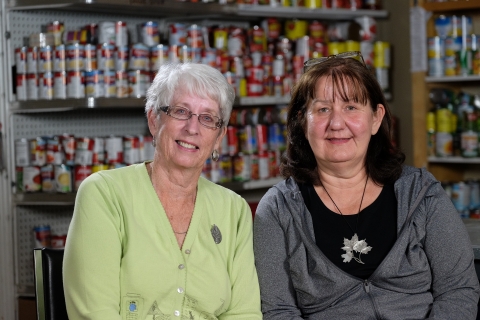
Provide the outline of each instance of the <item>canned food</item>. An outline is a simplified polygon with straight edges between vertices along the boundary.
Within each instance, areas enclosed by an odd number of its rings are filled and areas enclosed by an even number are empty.
[[[85,74],[85,93],[86,97],[92,97],[96,98],[105,96],[104,90],[105,88],[104,79],[102,70],[94,70],[90,71],[86,71]]]
[[[128,72],[129,95],[130,97],[134,97],[139,98],[145,96],[150,82],[150,77],[147,71],[141,70],[133,70]]]
[[[142,161],[152,160],[154,157],[155,149],[152,143],[153,141],[153,137],[151,136],[143,136],[143,154],[141,158]]]
[[[240,153],[239,153],[233,157],[233,173],[232,180],[235,181],[247,181],[251,179],[251,166],[250,155],[243,154],[241,151]]]
[[[30,153],[29,148],[30,148],[28,140],[24,138],[19,139],[15,140],[15,163],[17,167],[24,167],[29,165],[30,161]]]
[[[39,74],[39,89],[38,87],[39,95],[39,99],[52,100],[54,96],[54,77],[52,72],[45,72],[47,73]]]
[[[37,69],[38,73],[52,72],[53,70],[53,59],[54,51],[52,46],[45,46],[39,48],[38,55]]]
[[[158,44],[150,48],[150,70],[156,71],[157,70],[165,63],[168,61],[168,46],[162,44]]]
[[[117,21],[115,24],[115,44],[117,47],[128,46],[128,34],[127,23],[124,21]]]
[[[23,167],[23,182],[22,180],[23,190],[26,192],[36,192],[40,191],[42,186],[41,181],[41,179],[40,166],[26,166],[28,167]]]
[[[27,100],[38,100],[38,77],[36,73],[30,73],[26,75],[27,83]]]
[[[42,185],[42,191],[45,192],[54,192],[56,191],[55,187],[54,178],[54,172],[53,165],[49,164],[45,165],[40,168]]]
[[[259,180],[259,163],[258,154],[253,154],[251,155],[250,156],[250,179],[253,180]]]
[[[106,162],[109,164],[118,164],[123,163],[123,141],[122,137],[111,136],[106,138],[105,139]]]
[[[48,23],[46,29],[47,29],[47,33],[49,33],[53,34],[54,40],[54,45],[56,46],[61,45],[62,41],[62,35],[64,31],[64,23],[59,21],[53,21]]]
[[[119,98],[125,98],[129,96],[129,84],[128,75],[126,71],[117,71],[116,74],[116,97]]]
[[[172,45],[185,45],[186,43],[186,37],[187,33],[186,32],[186,28],[185,24],[181,23],[173,23],[168,26],[169,39],[169,44]]]
[[[29,73],[36,73],[38,69],[37,65],[38,61],[38,48],[36,47],[29,47],[27,48],[26,61],[27,63],[26,68],[26,72]]]
[[[33,228],[34,248],[38,248],[51,247],[51,233],[50,226],[48,225],[39,225],[41,226],[36,226]]]
[[[73,44],[70,44],[66,46],[66,70],[69,71],[80,71],[85,69],[85,49],[84,45],[81,45],[77,43]]]
[[[129,59],[129,63],[128,66],[130,70],[149,70],[149,48],[143,44],[141,43],[135,43],[130,49]]]
[[[92,159],[92,163],[95,164],[100,164],[104,162],[105,160],[105,142],[104,138],[99,137],[95,137],[94,139],[93,137],[94,142]]]
[[[27,90],[27,76],[28,75],[24,74],[17,73],[16,78],[16,99],[19,101],[24,101],[28,99]]]
[[[127,70],[129,61],[129,47],[127,46],[124,46],[120,47],[116,47],[115,53],[114,58],[115,56],[115,70],[119,71],[123,71]]]
[[[65,247],[66,241],[66,235],[51,235],[51,247],[60,249]]]
[[[92,174],[92,166],[90,165],[76,165],[74,169],[74,191],[78,191],[80,185],[88,176]]]
[[[269,177],[275,177],[279,175],[280,152],[279,150],[275,151],[271,150],[267,152],[268,156],[268,161]]]
[[[25,46],[23,47],[15,48],[15,60],[16,70],[17,74],[23,74],[27,73],[27,47]]]
[[[232,173],[233,175],[232,168],[232,157],[228,155],[220,155],[220,157],[218,163],[218,179],[220,183],[232,182]]]
[[[186,44],[190,47],[193,48],[202,48],[204,47],[202,31],[202,28],[196,24],[193,24],[188,27],[187,32]]]
[[[67,76],[65,71],[59,71],[54,73],[54,79],[53,88],[54,98],[57,99],[66,99],[67,95]]]
[[[30,152],[30,163],[34,166],[42,166],[46,164],[46,141],[43,137],[38,137],[33,139],[29,140]]]
[[[74,161],[76,165],[92,165],[93,159],[94,140],[92,138],[84,137],[77,137],[76,139],[75,160],[76,161]]]
[[[66,89],[68,98],[84,98],[85,96],[85,83],[84,72],[82,71],[68,71],[67,74]]]
[[[111,71],[104,71],[104,96],[108,98],[109,97],[116,97],[117,92],[116,81],[116,75],[115,71],[109,70]]]
[[[64,157],[64,156],[60,139],[58,136],[54,136],[56,137],[51,137],[47,139],[47,145],[46,162],[49,164],[53,164],[58,165],[63,163]]]
[[[72,192],[72,171],[71,167],[63,164],[62,165],[58,165],[54,166],[54,173],[55,179],[56,191],[62,193],[67,193]]]
[[[84,51],[85,49],[85,70],[88,71],[96,70],[97,68],[97,59],[96,46],[92,44],[85,44]]]
[[[60,140],[64,154],[64,158],[67,165],[73,165],[75,161],[76,140],[75,139],[74,135],[68,134],[64,134],[60,136]]]
[[[123,139],[123,151],[124,163],[128,165],[133,164],[139,162],[140,158],[140,150],[139,146],[140,142],[138,136],[124,136]]]
[[[111,70],[115,70],[115,46],[112,44],[107,43],[97,44],[97,59],[98,69],[101,70],[106,71]]]
[[[160,35],[159,31],[158,24],[157,22],[149,21],[148,22],[142,23],[140,29],[140,34],[142,42],[143,43],[148,46],[151,47],[158,45],[160,42]]]

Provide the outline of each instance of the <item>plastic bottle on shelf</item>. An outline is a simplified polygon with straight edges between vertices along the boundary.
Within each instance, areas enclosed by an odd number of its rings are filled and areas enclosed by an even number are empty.
[[[427,113],[426,121],[427,127],[427,155],[428,157],[433,156],[435,156],[435,144],[436,128],[435,124],[436,120],[435,110],[433,109]]]
[[[461,135],[461,156],[468,158],[477,157],[479,149],[479,142],[478,134],[476,126],[477,118],[477,114],[474,112],[464,112],[463,117],[464,115],[464,124],[463,129]]]

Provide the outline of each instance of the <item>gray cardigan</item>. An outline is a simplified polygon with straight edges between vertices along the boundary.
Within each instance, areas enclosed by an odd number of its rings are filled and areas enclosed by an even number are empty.
[[[256,265],[260,283],[264,319],[396,319],[400,320],[427,319],[475,319],[480,289],[473,262],[473,250],[465,227],[452,203],[437,180],[427,170],[405,166],[402,175],[394,185],[398,206],[397,240],[387,256],[369,279],[365,280],[347,274],[325,257],[316,244],[310,213],[306,207],[297,184],[291,178],[277,184],[268,191],[259,203],[254,221],[254,244]]]

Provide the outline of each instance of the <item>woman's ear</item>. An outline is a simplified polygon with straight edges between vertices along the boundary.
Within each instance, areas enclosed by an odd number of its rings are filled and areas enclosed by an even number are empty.
[[[220,131],[218,136],[217,137],[215,142],[214,149],[215,149],[219,150],[222,141],[227,131],[227,128],[224,126],[223,126],[218,130]]]
[[[378,132],[379,129],[385,114],[385,107],[381,104],[379,104],[378,103],[376,112],[373,113],[373,121],[371,134],[374,135]]]
[[[152,136],[155,137],[156,133],[158,130],[158,116],[153,107],[148,111],[147,115],[148,123],[149,130]]]

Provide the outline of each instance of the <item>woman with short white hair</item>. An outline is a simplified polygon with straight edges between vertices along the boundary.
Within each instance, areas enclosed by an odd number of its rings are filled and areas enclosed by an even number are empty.
[[[246,201],[234,192],[202,178],[201,173],[207,157],[218,161],[220,144],[225,134],[235,95],[232,87],[218,70],[206,65],[190,63],[162,65],[147,93],[145,110],[155,149],[154,160],[118,169],[100,172],[92,175],[82,182],[78,192],[73,219],[69,230],[64,261],[64,284],[68,315],[72,319],[220,319],[261,319],[259,288],[253,255],[251,211]]]

